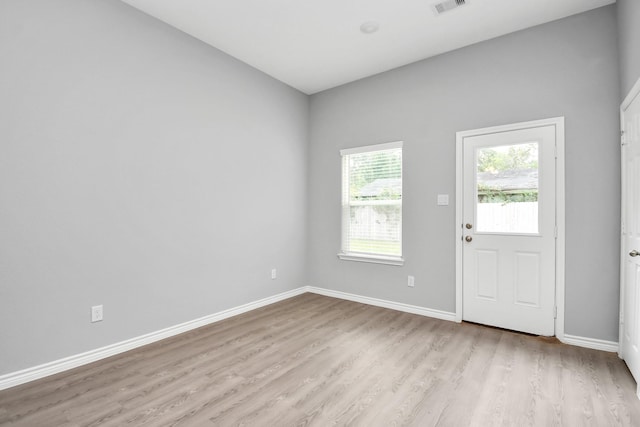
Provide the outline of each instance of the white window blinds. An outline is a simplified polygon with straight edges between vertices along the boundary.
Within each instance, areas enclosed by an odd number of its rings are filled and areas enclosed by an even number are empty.
[[[402,142],[391,143],[341,150],[342,160],[342,245],[340,257],[344,259],[365,260],[379,260],[373,262],[401,263],[402,259]]]

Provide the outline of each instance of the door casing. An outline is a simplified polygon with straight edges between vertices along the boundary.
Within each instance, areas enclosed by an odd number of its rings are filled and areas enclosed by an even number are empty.
[[[618,356],[624,360],[628,360],[628,349],[625,345],[626,341],[624,337],[627,328],[626,321],[625,303],[627,298],[628,289],[626,265],[629,256],[627,244],[627,233],[625,221],[627,217],[625,202],[627,188],[625,185],[626,166],[626,153],[624,149],[621,149],[621,188],[623,193],[621,195],[621,235],[620,276],[620,295],[619,318],[619,339]],[[626,114],[627,110],[640,95],[640,78],[625,98],[621,105],[620,110],[621,144],[626,146],[625,137],[625,132],[627,131]],[[640,382],[637,382],[636,394],[640,399]],[[630,369],[635,376],[633,369]]]
[[[512,131],[541,126],[554,126],[556,134],[556,223],[557,230],[556,245],[556,293],[555,298],[556,304],[555,335],[559,340],[564,340],[565,287],[565,170],[564,116],[538,120],[457,132],[456,137],[456,284],[456,310],[455,317],[457,322],[461,322],[463,317],[463,208],[463,142],[465,137],[484,135],[494,133]]]

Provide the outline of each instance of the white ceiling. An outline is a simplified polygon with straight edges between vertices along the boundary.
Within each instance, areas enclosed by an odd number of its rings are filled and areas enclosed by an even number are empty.
[[[466,5],[437,16],[431,6],[442,0],[122,0],[127,3],[201,40],[307,94],[314,93],[481,41],[613,3],[616,0],[468,0]],[[366,21],[378,21],[380,30],[372,34],[363,34],[359,27]]]

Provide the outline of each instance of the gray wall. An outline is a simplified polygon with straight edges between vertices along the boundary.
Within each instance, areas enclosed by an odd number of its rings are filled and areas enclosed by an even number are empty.
[[[640,76],[640,1],[636,0],[617,0],[618,16],[619,38],[620,70],[622,99],[627,95]]]
[[[622,85],[618,80],[615,10],[613,6],[492,40],[312,96],[309,118],[309,98],[253,69],[115,0],[0,1],[0,315],[0,375],[131,338],[307,284],[446,311],[455,311],[455,206],[436,207],[436,194],[447,193],[455,200],[455,131],[562,115],[567,119],[567,296],[566,333],[615,341],[617,337],[619,177],[617,115],[619,86],[630,88],[638,74],[638,56],[629,43],[639,37],[630,22],[621,23]],[[340,148],[405,140],[404,268],[340,261],[336,257],[340,239]],[[105,321],[89,323],[89,306],[104,303]],[[619,7],[639,16],[633,0],[619,0]],[[405,286],[408,273],[417,276],[414,290]],[[278,267],[279,279],[270,281],[270,268]]]
[[[302,286],[305,282],[308,97],[200,42],[120,2],[111,0],[3,0],[0,4],[0,282],[0,375],[131,338]],[[89,323],[90,305],[104,304],[105,321],[94,324]],[[278,280],[270,280],[271,267],[278,267]]]
[[[464,130],[558,116],[566,116],[566,334],[617,341],[619,257],[619,194],[618,99],[619,87],[615,6],[610,6],[478,44],[311,96],[309,236],[309,284],[336,290],[451,312],[455,311],[455,202],[447,207],[436,207],[436,194],[447,193],[455,201],[455,132]],[[404,247],[405,265],[401,267],[342,261],[336,257],[340,244],[340,162],[339,149],[397,140],[404,140]],[[416,275],[415,289],[406,286],[408,274]]]

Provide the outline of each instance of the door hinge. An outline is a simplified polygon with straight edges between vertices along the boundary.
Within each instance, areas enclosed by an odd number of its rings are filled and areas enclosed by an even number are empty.
[[[558,234],[558,228],[556,225],[554,228],[554,238],[556,238],[557,240]]]
[[[554,306],[554,319],[557,319],[557,306]]]
[[[626,144],[626,137],[625,132],[621,130],[620,132],[621,142],[621,146],[627,145]]]

